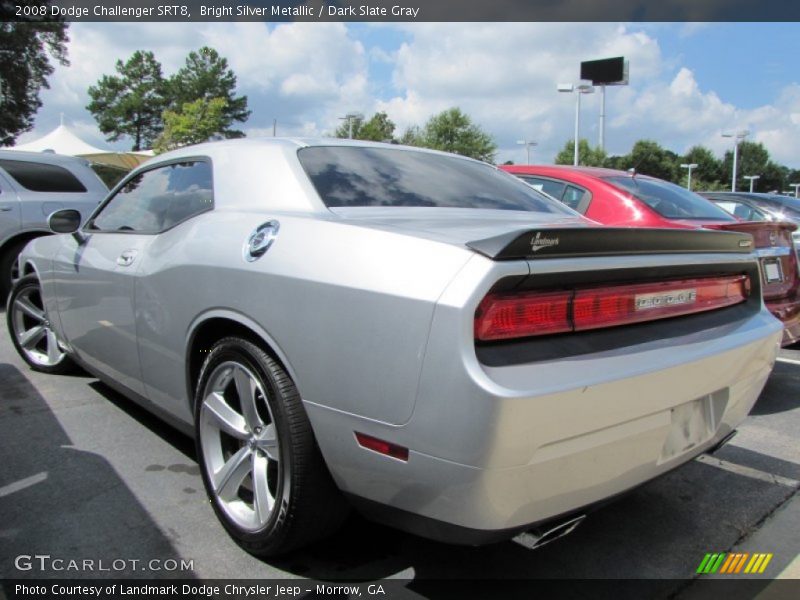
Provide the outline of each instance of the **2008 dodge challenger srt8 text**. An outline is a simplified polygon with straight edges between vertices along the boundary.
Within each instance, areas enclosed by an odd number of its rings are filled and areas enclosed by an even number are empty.
[[[660,475],[722,442],[749,412],[774,364],[782,327],[764,308],[750,235],[730,232],[601,228],[514,178],[482,162],[432,151],[346,140],[228,140],[165,153],[134,171],[115,188],[82,227],[77,213],[63,209],[49,218],[54,235],[33,240],[20,255],[20,278],[8,300],[7,320],[17,350],[33,369],[57,374],[77,365],[194,436],[204,484],[215,512],[233,538],[252,554],[274,555],[308,543],[335,530],[351,505],[373,518],[431,538],[471,545],[505,539],[547,522],[555,532],[568,529],[585,508]]]

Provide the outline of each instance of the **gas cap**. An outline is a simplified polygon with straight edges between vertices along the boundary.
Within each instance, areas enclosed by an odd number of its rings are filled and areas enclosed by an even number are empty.
[[[275,239],[280,227],[278,220],[271,220],[258,226],[250,235],[244,245],[243,252],[243,256],[246,261],[252,262],[258,259],[264,255],[270,247]]]

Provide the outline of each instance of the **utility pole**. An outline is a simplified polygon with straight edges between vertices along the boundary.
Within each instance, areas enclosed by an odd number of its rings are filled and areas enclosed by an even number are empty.
[[[681,164],[680,167],[683,168],[688,169],[687,188],[689,190],[691,190],[692,173],[692,169],[697,168],[699,164],[693,163],[689,163],[687,164]]]

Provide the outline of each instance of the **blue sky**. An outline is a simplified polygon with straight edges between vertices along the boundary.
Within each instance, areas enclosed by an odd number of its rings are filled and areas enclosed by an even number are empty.
[[[679,153],[701,143],[720,155],[731,144],[719,134],[735,129],[750,129],[752,139],[763,142],[779,162],[800,168],[800,77],[797,68],[799,23],[642,24],[590,23],[539,24],[535,23],[441,23],[379,24],[304,23],[269,25],[261,23],[73,23],[70,28],[70,68],[57,67],[33,131],[22,136],[21,142],[37,138],[57,126],[61,112],[66,122],[90,143],[124,149],[129,143],[106,143],[85,107],[88,102],[86,89],[137,49],[153,50],[169,75],[179,68],[188,51],[208,44],[227,57],[239,78],[239,91],[248,95],[253,116],[243,127],[249,135],[271,135],[273,118],[277,118],[280,135],[324,135],[333,131],[344,113],[385,110],[401,131],[450,106],[459,106],[493,136],[499,147],[498,160],[524,161],[524,150],[515,143],[524,137],[538,142],[532,161],[547,163],[573,134],[574,99],[555,90],[558,83],[577,80],[580,61],[622,55],[630,60],[631,85],[609,89],[607,99],[606,148],[612,154],[626,153],[636,139],[651,138]],[[597,142],[599,105],[596,93],[583,101],[581,134],[593,143]]]

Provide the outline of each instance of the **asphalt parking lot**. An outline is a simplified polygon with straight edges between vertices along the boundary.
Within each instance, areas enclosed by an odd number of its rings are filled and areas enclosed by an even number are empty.
[[[278,560],[260,561],[243,552],[226,536],[205,499],[191,441],[88,375],[48,376],[30,371],[16,354],[8,338],[3,312],[0,344],[0,578],[82,577],[307,578],[318,580],[432,579],[645,578],[662,580],[661,596],[690,597],[699,577],[694,573],[706,553],[738,551],[775,554],[762,577],[799,577],[796,559],[800,546],[800,482],[800,350],[785,350],[756,406],[731,443],[593,512],[572,535],[533,552],[512,541],[481,548],[455,547],[428,541],[352,517],[338,535],[309,549]],[[125,560],[125,567],[108,572],[62,571],[34,564],[20,571],[17,556],[37,554],[66,559]],[[186,571],[166,569],[183,560],[192,563]],[[425,598],[424,585],[416,593]]]

